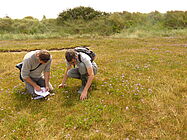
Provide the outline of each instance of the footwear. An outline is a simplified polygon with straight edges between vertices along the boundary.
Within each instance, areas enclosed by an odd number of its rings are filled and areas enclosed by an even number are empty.
[[[45,97],[40,95],[35,97],[31,98],[34,100],[36,100],[44,98]]]
[[[81,86],[81,87],[78,91],[78,92],[80,95],[83,91],[85,86]]]
[[[87,82],[87,74],[83,74],[85,75],[81,75],[82,86],[81,87],[78,91],[79,95],[80,94],[82,93]]]

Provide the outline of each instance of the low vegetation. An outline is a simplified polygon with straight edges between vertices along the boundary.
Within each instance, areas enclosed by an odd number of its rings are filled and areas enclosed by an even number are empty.
[[[10,17],[0,18],[0,40],[7,40],[14,39],[12,40],[33,39],[55,38],[58,37],[73,37],[71,36],[80,37],[87,37],[110,36],[119,36],[124,38],[145,37],[166,37],[171,36],[178,37],[187,35],[186,29],[187,27],[187,11],[168,11],[165,13],[161,13],[157,11],[154,11],[146,14],[137,12],[135,13],[131,13],[126,11],[120,12],[109,13],[97,11],[90,7],[75,7],[77,8],[67,10],[60,13],[56,19],[48,19],[44,16],[42,20],[39,20],[33,17],[29,16],[22,19],[11,19]]]
[[[186,78],[187,56],[187,48],[186,37],[174,38],[176,37],[154,38],[125,38],[116,38],[76,38],[65,38],[13,41],[0,41],[0,50],[1,48],[0,58],[0,139],[46,139],[44,140],[59,139],[108,139],[110,140],[119,139],[185,139],[186,135],[186,116],[187,82]],[[26,52],[15,52],[22,50],[33,50],[35,49],[50,49],[53,56],[53,61],[51,71],[51,82],[55,89],[55,95],[50,97],[46,100],[31,100],[31,96],[21,94],[25,91],[24,85],[19,79],[19,73],[15,66],[15,64],[21,61]],[[63,89],[57,89],[60,83],[65,70],[64,51],[54,51],[57,49],[73,47],[79,45],[88,45],[97,55],[96,63],[99,65],[99,72],[95,78],[87,100],[80,101],[77,92],[81,83],[77,80],[71,79],[67,82],[67,86]],[[8,50],[16,51],[10,53]]]

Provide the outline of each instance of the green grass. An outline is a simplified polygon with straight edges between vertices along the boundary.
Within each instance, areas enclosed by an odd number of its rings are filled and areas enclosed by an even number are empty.
[[[183,37],[187,37],[187,29],[169,29],[163,28],[163,29],[160,27],[154,27],[156,28],[152,27],[146,26],[141,27],[143,26],[137,27],[139,26],[136,27],[127,29],[123,29],[123,31],[114,35],[113,36],[113,37],[118,38],[152,38],[157,37],[155,38],[160,37],[178,37],[176,38]]]
[[[21,41],[25,40],[47,40],[50,38],[55,40],[55,38],[66,38],[66,40],[74,38],[74,39],[81,38],[81,39],[88,38],[97,38],[102,38],[105,36],[111,37],[114,38],[144,38],[171,37],[179,38],[180,37],[187,37],[187,30],[186,28],[182,29],[171,29],[163,28],[159,26],[150,26],[144,25],[146,26],[140,26],[124,29],[118,33],[105,33],[110,29],[106,30],[104,28],[104,31],[102,33],[103,28],[103,26],[101,26],[102,28],[99,32],[90,33],[90,31],[86,31],[86,33],[71,33],[73,29],[67,29],[70,31],[65,31],[58,29],[58,32],[38,33],[31,34],[17,33],[0,33],[0,40],[5,40],[3,41],[10,40],[15,40],[23,42]],[[81,31],[84,29],[78,29]]]
[[[186,120],[187,116],[186,112],[187,82],[186,76],[187,72],[187,45],[186,38],[136,38],[132,39],[112,38],[99,38],[95,39],[81,38],[66,38],[37,40],[7,41],[0,41],[0,51],[6,51],[10,50],[14,51],[19,50],[49,49],[66,48],[81,45],[88,45],[96,52],[97,56],[96,62],[99,67],[99,71],[94,80],[92,85],[92,89],[89,93],[89,99],[80,102],[77,92],[81,81],[73,79],[68,79],[67,86],[63,89],[57,89],[61,81],[65,70],[64,51],[52,51],[53,61],[51,71],[51,82],[54,86],[56,95],[49,97],[49,100],[42,100],[38,101],[32,100],[29,95],[20,94],[25,91],[24,84],[20,82],[18,70],[15,68],[15,64],[21,61],[26,52],[12,53],[4,52],[0,52],[0,138],[5,140],[14,139],[41,139],[49,140],[53,139],[57,140],[62,139],[89,139],[93,140],[98,139],[117,139],[185,139],[186,135]]]

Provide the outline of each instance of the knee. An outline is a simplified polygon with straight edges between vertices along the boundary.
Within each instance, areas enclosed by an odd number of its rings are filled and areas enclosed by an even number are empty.
[[[72,77],[72,73],[71,70],[68,70],[67,75],[68,77]]]
[[[80,63],[79,68],[79,73],[82,75],[87,73],[87,71],[86,67],[84,63]]]
[[[80,78],[80,73],[79,75],[78,70],[73,69],[75,70],[71,69],[67,72],[67,76],[71,78],[81,79]]]
[[[32,95],[35,95],[34,88],[32,86],[28,86],[26,85],[27,92]]]

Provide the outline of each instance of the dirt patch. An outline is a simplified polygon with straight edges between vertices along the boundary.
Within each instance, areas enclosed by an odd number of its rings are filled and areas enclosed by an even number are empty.
[[[51,52],[64,51],[69,49],[73,49],[77,47],[80,47],[78,46],[74,46],[76,47],[62,48],[56,48],[46,49]],[[2,53],[7,52],[16,52],[14,53],[18,52],[16,53],[20,52],[24,52],[35,51],[33,50],[28,50],[22,49],[20,50],[0,50],[0,52],[4,52]],[[84,47],[91,48],[89,46],[80,46],[82,47],[86,48]]]

